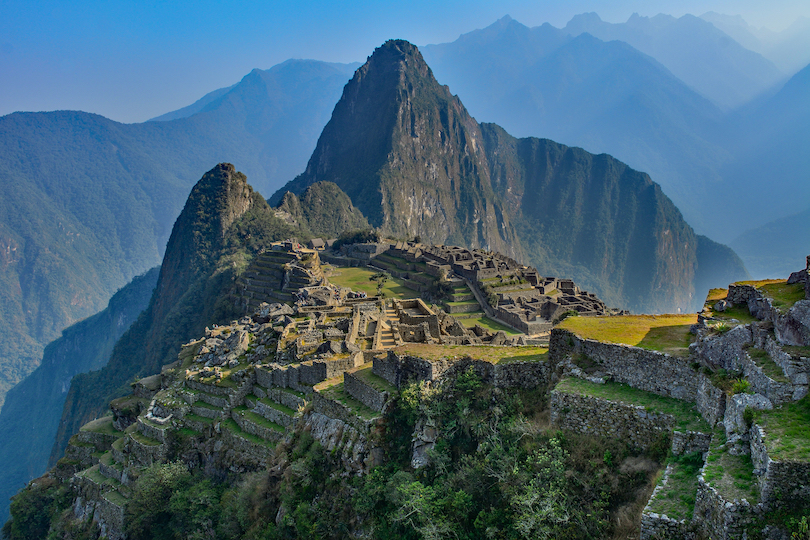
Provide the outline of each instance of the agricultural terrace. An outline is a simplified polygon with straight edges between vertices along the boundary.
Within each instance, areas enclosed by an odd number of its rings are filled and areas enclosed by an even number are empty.
[[[673,398],[662,396],[615,382],[607,382],[600,384],[577,378],[563,378],[555,388],[555,391],[604,399],[606,400],[644,407],[647,411],[669,415],[675,418],[675,428],[679,430],[709,432],[711,428],[696,409],[694,404]]]
[[[778,408],[771,410],[756,411],[754,414],[755,420],[764,430],[766,434],[765,440],[770,458],[777,460],[791,460],[810,461],[810,395],[797,401],[785,404]]]
[[[394,348],[393,352],[399,355],[408,355],[429,360],[459,360],[467,358],[489,362],[493,364],[517,362],[541,362],[547,359],[548,349],[544,347],[528,346],[507,347],[491,346],[457,345],[438,345],[418,343],[410,343]]]
[[[727,297],[728,289],[711,289],[708,294],[704,306],[704,310],[709,312],[708,316],[724,322],[737,322],[743,324],[747,324],[756,322],[756,318],[750,314],[747,305],[734,305],[725,309],[722,313],[713,311],[713,307],[718,301],[723,300]]]
[[[676,354],[684,354],[688,352],[688,346],[696,337],[690,333],[690,326],[697,322],[697,314],[683,315],[668,314],[670,315],[636,315],[601,317],[568,317],[558,327],[572,332],[582,338],[640,347],[645,349]]]
[[[737,282],[736,285],[749,285],[754,287],[763,293],[763,295],[771,299],[773,306],[779,310],[784,312],[790,309],[797,302],[805,299],[805,291],[803,282],[788,284],[786,279],[777,280],[773,279],[768,280],[748,281]]]
[[[376,295],[377,291],[377,282],[369,279],[378,272],[362,267],[344,267],[324,266],[325,274],[329,282],[341,287],[348,288],[356,292],[365,292],[370,296]],[[391,276],[384,285],[383,290],[386,298],[405,299],[419,298],[419,292],[415,291],[407,286],[402,279]]]
[[[521,335],[521,333],[514,329],[490,318],[485,316],[474,318],[458,318],[459,322],[463,324],[466,328],[471,328],[477,325],[495,332],[502,331],[507,335]]]

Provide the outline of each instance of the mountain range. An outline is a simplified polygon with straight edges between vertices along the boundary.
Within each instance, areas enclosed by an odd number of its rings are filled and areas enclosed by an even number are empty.
[[[651,39],[649,28],[664,24],[669,38],[682,26],[706,32],[707,62],[739,57],[760,67],[767,81],[771,67],[732,44],[724,56],[713,49],[725,39],[693,18],[639,18],[613,26],[585,14],[561,30],[547,25],[530,29],[508,18],[449,43],[421,49],[431,67],[412,66],[422,76],[415,87],[387,86],[388,96],[406,102],[363,102],[367,115],[388,119],[363,135],[374,141],[364,153],[339,136],[351,119],[335,110],[342,127],[325,129],[316,148],[317,140],[356,65],[292,60],[265,71],[255,69],[236,85],[209,93],[194,104],[144,123],[125,125],[83,112],[17,113],[0,118],[0,180],[5,188],[0,210],[0,397],[41,362],[44,347],[66,326],[100,310],[117,288],[159,262],[173,222],[193,181],[215,161],[235,161],[261,192],[268,194],[305,169],[289,186],[301,199],[280,192],[272,199],[298,220],[297,230],[275,223],[273,231],[324,235],[333,227],[316,228],[324,215],[311,210],[316,200],[339,199],[332,221],[360,228],[367,222],[401,237],[417,234],[438,241],[482,246],[519,256],[551,274],[575,276],[591,290],[606,290],[612,304],[659,311],[690,305],[698,291],[745,273],[732,250],[695,233],[681,217],[676,205],[699,231],[732,243],[756,275],[779,275],[784,256],[803,257],[810,249],[801,233],[810,196],[808,145],[810,138],[808,67],[799,71],[783,86],[747,92],[761,97],[729,113],[673,73],[695,48],[671,48],[669,59],[661,55],[663,35],[644,51],[621,41],[605,42],[589,33],[637,31]],[[82,400],[104,400],[114,392],[99,382],[112,373],[116,385],[124,370],[80,378],[69,396],[71,414],[63,419],[62,441],[96,409],[81,407]],[[756,71],[745,64],[729,74],[746,85]],[[155,366],[171,357],[171,346],[151,360]],[[650,258],[638,255],[655,243],[663,250]],[[791,69],[763,50],[759,51],[787,74]],[[359,208],[358,215],[341,213],[349,200]],[[348,151],[363,168],[354,170],[342,150]],[[561,190],[560,177],[578,180]],[[433,74],[451,89],[439,91]],[[617,202],[636,210],[615,212]],[[678,253],[672,237],[688,247]],[[540,134],[566,144],[529,137]],[[344,190],[318,183],[330,179]],[[568,211],[572,222],[556,220]],[[632,238],[624,250],[614,247]]]
[[[295,175],[304,165],[353,66],[310,61],[288,61],[266,71],[254,70],[229,91],[203,104],[189,117],[138,124],[122,124],[84,112],[18,113],[0,117],[0,180],[6,192],[0,203],[0,331],[5,337],[0,343],[0,405],[7,390],[38,365],[44,346],[70,324],[100,311],[114,292],[135,276],[158,264],[173,223],[193,182],[213,161],[240,160],[257,185],[268,192]]]

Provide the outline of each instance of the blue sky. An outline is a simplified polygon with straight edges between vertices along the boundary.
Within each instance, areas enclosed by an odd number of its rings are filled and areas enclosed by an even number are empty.
[[[531,27],[547,22],[561,28],[575,14],[594,11],[610,22],[624,22],[634,11],[647,16],[663,13],[679,16],[688,13],[699,15],[707,11],[742,15],[750,24],[781,30],[800,16],[810,17],[810,2],[775,0],[766,4],[760,0],[661,1],[657,0],[504,0],[498,1],[464,0],[391,2],[367,1],[288,1],[236,2],[210,0],[110,0],[106,1],[0,0],[0,116],[18,110],[30,111],[76,109],[94,112],[122,122],[138,122],[190,104],[208,91],[233,84],[254,68],[266,69],[289,58],[309,58],[339,62],[363,61],[378,45],[390,38],[404,38],[418,45],[451,41],[463,33],[487,26],[506,14]]]

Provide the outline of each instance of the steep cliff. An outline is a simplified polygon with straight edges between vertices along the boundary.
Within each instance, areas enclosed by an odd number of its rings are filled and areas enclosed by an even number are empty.
[[[159,372],[160,366],[175,359],[182,343],[203,331],[206,325],[227,320],[238,314],[223,300],[237,274],[244,269],[252,253],[261,248],[264,242],[291,235],[292,229],[276,218],[264,199],[248,185],[245,177],[230,164],[220,164],[204,175],[194,187],[172,231],[155,290],[148,307],[115,346],[108,364],[101,370],[76,376],[73,380],[67,395],[51,457],[51,464],[60,458],[69,438],[86,422],[104,414],[110,400],[127,392],[129,383],[134,376]]]
[[[404,41],[389,41],[375,51],[345,88],[309,162],[306,171],[274,195],[270,201],[280,202],[285,192],[300,193],[317,181],[334,181],[375,226],[394,238],[420,236],[424,241],[494,249],[534,264],[542,274],[569,276],[613,305],[643,312],[688,311],[698,308],[705,288],[748,277],[744,267],[730,249],[699,249],[699,239],[670,199],[650,177],[605,154],[596,155],[547,140],[532,138],[516,139],[494,124],[478,124],[454,95],[438,83],[416,47]]]
[[[106,309],[64,330],[60,338],[50,343],[45,349],[41,365],[23,381],[9,391],[0,416],[0,460],[6,464],[0,479],[0,522],[8,519],[8,500],[22,486],[45,471],[64,402],[72,377],[77,374],[99,369],[106,364],[116,342],[148,304],[160,270],[156,268],[135,278],[112,297]]]
[[[377,49],[346,86],[329,122],[324,129],[305,171],[271,198],[271,204],[280,202],[285,192],[301,193],[309,186],[320,181],[335,182],[373,224],[391,237],[420,236],[425,242],[454,244],[488,248],[518,257],[514,230],[490,184],[489,171],[479,126],[455,96],[437,82],[416,47],[404,41],[392,40]]]
[[[348,196],[335,184],[331,182],[318,182],[307,188],[299,197],[291,192],[285,194],[277,210],[287,213],[292,221],[315,237],[321,236],[331,238],[337,237],[342,231],[358,230],[371,228],[368,221],[363,215],[352,203]]]

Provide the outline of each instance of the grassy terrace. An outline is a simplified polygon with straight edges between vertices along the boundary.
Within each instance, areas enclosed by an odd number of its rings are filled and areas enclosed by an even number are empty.
[[[629,345],[676,355],[688,355],[688,346],[696,337],[689,332],[690,325],[697,323],[697,315],[692,315],[638,315],[603,317],[569,317],[562,322],[559,327],[570,331],[583,338],[613,343]]]
[[[726,439],[725,432],[722,425],[714,430],[711,446],[704,470],[704,479],[727,499],[745,499],[755,505],[759,498],[758,484],[753,472],[753,465],[750,455],[731,455],[724,446]]]
[[[318,384],[314,387],[321,395],[327,398],[341,403],[350,409],[354,414],[363,419],[368,420],[381,416],[378,412],[365,405],[351,396],[346,392],[342,381],[343,375],[339,377],[333,378]]]
[[[671,457],[669,463],[672,467],[666,486],[660,490],[650,504],[650,511],[660,514],[664,514],[671,518],[682,520],[688,520],[692,518],[698,484],[698,473],[703,463],[701,454],[696,453],[688,455]]]
[[[803,283],[787,284],[787,280],[767,279],[769,280],[747,281],[743,281],[735,283],[737,285],[749,285],[754,287],[761,291],[764,295],[772,300],[773,306],[779,310],[784,312],[790,309],[797,301],[805,299],[805,292]]]
[[[697,431],[705,433],[710,432],[710,427],[697,411],[693,404],[673,398],[669,398],[631,387],[627,385],[613,382],[598,384],[576,378],[565,378],[555,387],[555,391],[578,395],[594,397],[643,407],[650,412],[666,414],[673,416],[675,420],[675,429],[683,431]]]
[[[295,416],[296,411],[284,405],[275,402],[268,398],[261,398],[255,397],[258,401],[267,406],[277,410],[288,416]]]
[[[118,506],[122,507],[127,504],[127,499],[117,490],[112,490],[101,495],[110,502]]]
[[[245,418],[260,426],[277,431],[281,433],[285,433],[284,427],[261,416],[248,409],[244,406],[240,406],[233,409],[233,411]]]
[[[765,375],[778,382],[789,383],[790,381],[785,375],[781,367],[774,362],[765,350],[751,347],[747,351],[749,355],[756,365],[760,367]]]
[[[113,416],[107,416],[100,418],[86,424],[80,428],[81,431],[85,431],[110,435],[117,436],[122,436],[122,432],[115,429],[112,424],[113,420]]]
[[[367,384],[376,390],[382,392],[388,392],[391,394],[396,394],[397,389],[380,376],[376,375],[372,372],[372,362],[354,372],[353,374]]]
[[[454,360],[469,358],[485,361],[495,364],[521,361],[526,362],[532,362],[545,361],[548,354],[548,349],[544,347],[525,346],[520,347],[475,346],[467,345],[437,345],[417,343],[408,343],[392,350],[397,354],[406,354],[428,360],[437,360],[441,359]]]
[[[349,268],[345,267],[333,267],[332,271],[327,277],[330,282],[341,287],[348,288],[356,292],[364,291],[370,296],[376,295],[376,289],[377,283],[368,279],[376,273],[368,268],[353,267]],[[418,297],[419,293],[406,286],[403,280],[392,276],[386,283],[383,289],[386,298],[409,299]]]
[[[197,415],[192,413],[187,413],[184,418],[191,421],[200,422],[207,424],[212,424],[216,421],[214,419]]]
[[[495,332],[500,331],[504,331],[506,335],[520,335],[521,333],[510,327],[496,321],[485,316],[467,319],[458,319],[465,327],[472,328],[477,324],[487,329]]]
[[[777,460],[789,460],[810,461],[810,396],[806,396],[800,400],[789,403],[772,410],[755,411],[755,421],[766,431],[766,443],[770,458]]]
[[[275,442],[267,441],[255,435],[243,431],[235,421],[229,418],[230,419],[224,420],[221,424],[223,428],[227,429],[242,438],[252,443],[268,447],[269,448],[275,448],[276,444]]]
[[[146,446],[159,446],[161,443],[158,441],[150,438],[137,431],[133,431],[128,434],[134,439],[134,440]]]
[[[121,485],[117,480],[113,479],[103,476],[99,470],[99,465],[95,465],[90,468],[84,471],[82,471],[81,475],[91,480],[97,484],[110,486],[117,487]]]

